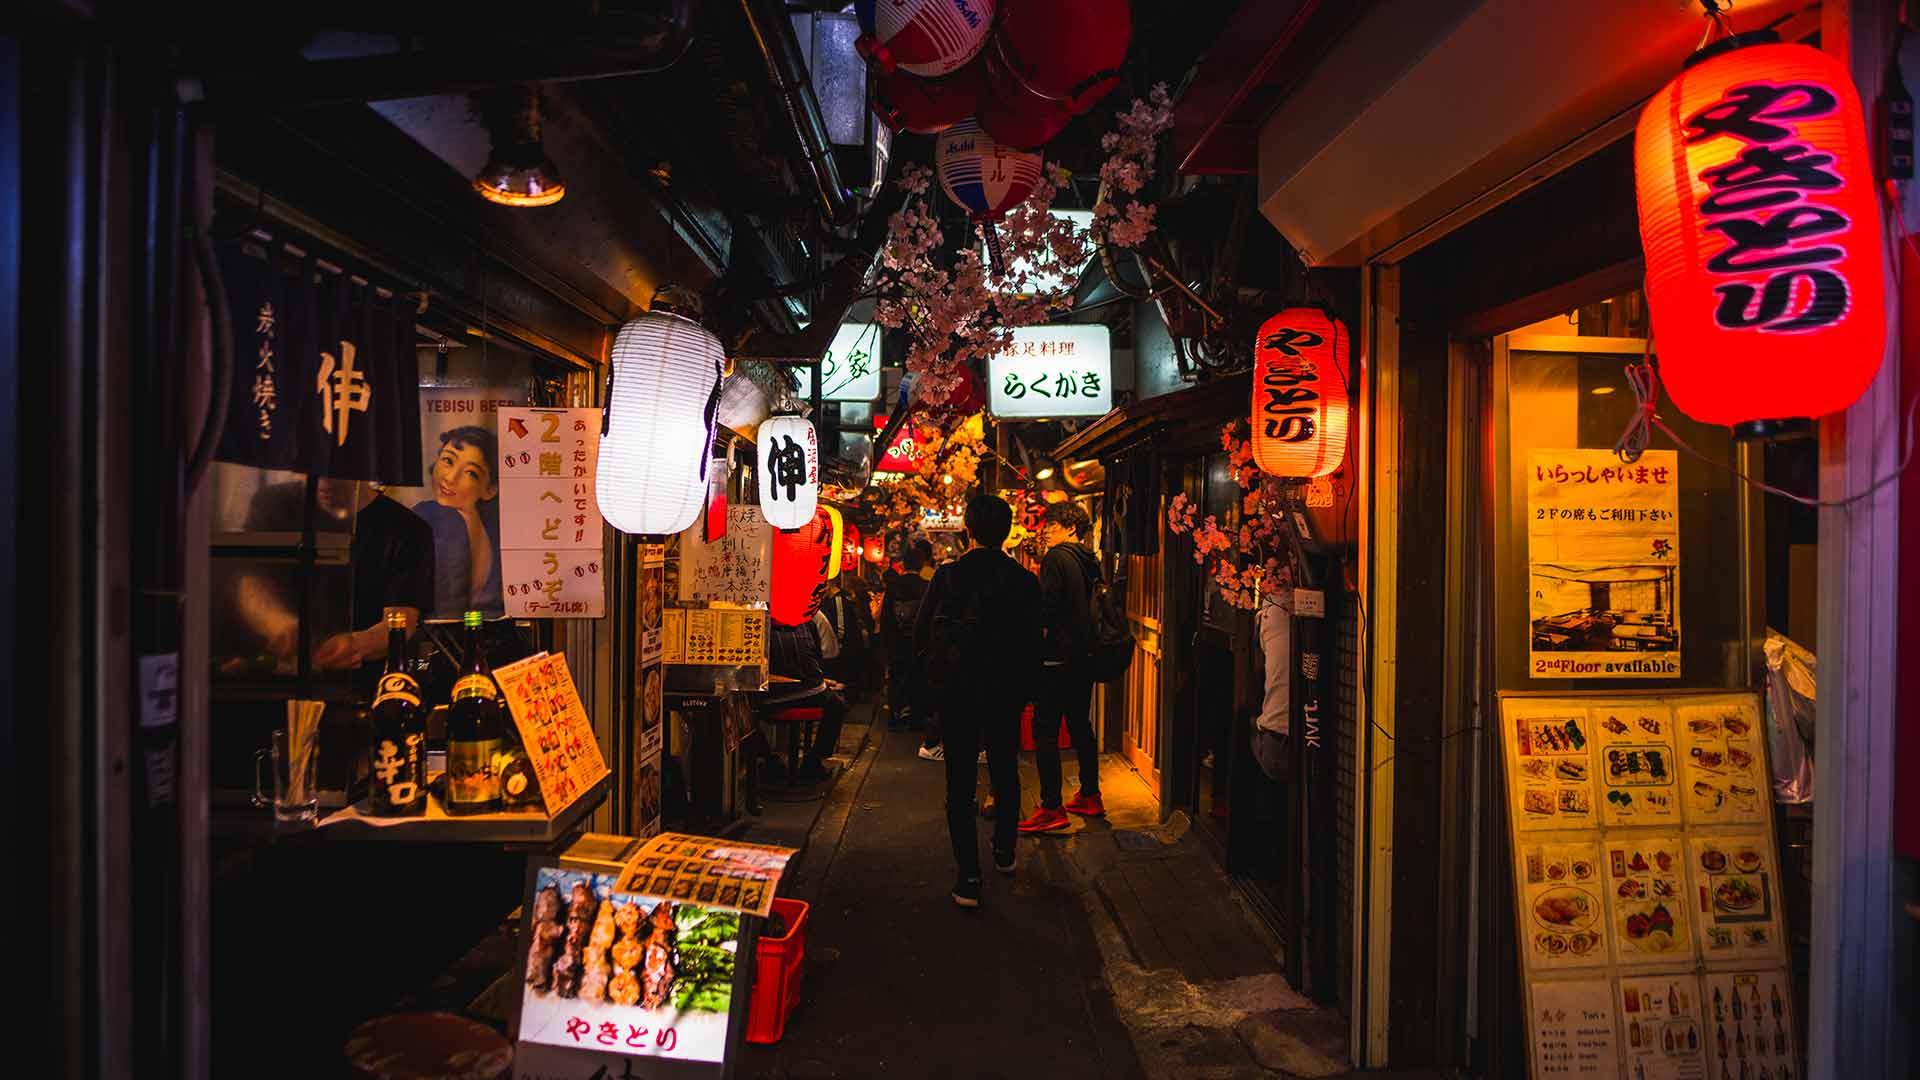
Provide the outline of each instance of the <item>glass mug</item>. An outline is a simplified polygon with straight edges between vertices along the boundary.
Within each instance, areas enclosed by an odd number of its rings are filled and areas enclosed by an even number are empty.
[[[278,821],[311,821],[317,816],[318,797],[315,775],[316,747],[309,743],[296,761],[288,730],[283,728],[272,731],[271,745],[256,752],[253,804],[257,807],[271,807]],[[271,766],[272,793],[269,799],[261,774],[262,764]]]

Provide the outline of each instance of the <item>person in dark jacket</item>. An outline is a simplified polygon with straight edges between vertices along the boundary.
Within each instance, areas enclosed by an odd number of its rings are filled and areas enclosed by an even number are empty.
[[[752,759],[745,770],[746,784],[743,792],[747,813],[757,816],[763,811],[759,782],[762,771],[770,774],[770,782],[809,784],[826,780],[831,775],[825,763],[837,746],[847,708],[846,700],[829,686],[823,670],[820,644],[811,619],[795,627],[771,622],[768,639],[768,656],[770,673],[795,680],[791,683],[775,685],[758,703],[763,715],[787,708],[821,708],[823,712],[797,776],[791,775],[774,751],[772,742],[761,724],[741,744],[741,753]]]
[[[888,581],[883,597],[879,620],[879,635],[888,663],[888,684],[889,728],[897,731],[910,726],[926,726],[929,718],[923,714],[921,696],[918,692],[913,634],[916,619],[933,574],[930,543],[922,540],[911,545],[903,558],[904,571]],[[938,744],[935,737],[928,745]]]
[[[1101,578],[1097,559],[1085,542],[1091,522],[1084,510],[1070,502],[1050,503],[1044,514],[1040,537],[1047,548],[1040,567],[1040,620],[1044,636],[1043,657],[1033,723],[1036,768],[1040,786],[1040,807],[1018,826],[1026,834],[1069,828],[1068,812],[1092,817],[1105,814],[1099,791],[1099,749],[1096,745],[1090,716],[1093,679],[1089,666],[1093,645],[1092,587]],[[1071,800],[1062,801],[1062,765],[1057,736],[1064,721],[1078,758],[1080,789]]]
[[[959,875],[951,895],[957,905],[971,909],[980,905],[982,888],[974,805],[977,754],[984,743],[995,802],[995,824],[992,842],[995,868],[1003,873],[1013,873],[1020,797],[1017,759],[1019,718],[1031,687],[1038,640],[1039,587],[1033,575],[1001,550],[1013,524],[1011,507],[997,496],[979,495],[969,502],[964,517],[971,544],[964,555],[936,571],[913,629],[915,649],[922,658],[958,648],[966,669],[936,673],[950,690],[941,703],[945,753],[947,822]]]

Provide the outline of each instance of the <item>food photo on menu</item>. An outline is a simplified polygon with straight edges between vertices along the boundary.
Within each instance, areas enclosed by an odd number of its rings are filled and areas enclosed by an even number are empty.
[[[1582,966],[1606,963],[1604,904],[1600,892],[1604,888],[1596,846],[1586,843],[1523,845],[1521,853],[1525,934],[1530,965],[1536,968]]]
[[[1763,736],[1758,717],[1747,700],[1729,699],[1723,702],[1682,706],[1677,710],[1678,734],[1683,747],[1682,764],[1690,822],[1766,822],[1766,796],[1771,786],[1765,774],[1765,758],[1759,741]]]
[[[616,876],[545,867],[537,874],[525,940],[527,947],[519,1037],[523,1041],[625,1054],[714,1062],[725,1058],[741,915],[663,898],[614,891]]]
[[[1590,721],[1584,710],[1546,715],[1522,715],[1513,718],[1510,749],[1514,757],[1520,829],[1547,829],[1585,826],[1593,821],[1592,753],[1588,728]]]
[[[1610,887],[1608,893],[1621,962],[1669,960],[1690,955],[1693,943],[1685,881],[1685,858],[1680,839],[1671,836],[1611,837],[1605,846]]]
[[[1694,857],[1692,872],[1697,900],[1696,909],[1701,917],[1701,945],[1707,959],[1744,955],[1778,955],[1781,946],[1768,841],[1764,834],[1696,836],[1692,842]]]
[[[1676,793],[1679,769],[1674,750],[1673,719],[1667,707],[1624,701],[1591,710],[1592,726],[1598,746],[1599,778],[1604,789],[1601,807],[1604,823],[1611,825],[1654,824],[1680,821],[1680,809]]]

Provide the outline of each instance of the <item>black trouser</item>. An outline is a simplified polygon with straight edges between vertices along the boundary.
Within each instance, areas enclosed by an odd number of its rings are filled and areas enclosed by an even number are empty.
[[[960,877],[979,878],[981,871],[977,841],[975,796],[978,754],[983,745],[987,753],[989,773],[995,802],[993,841],[995,852],[1011,852],[1016,841],[1020,802],[1020,784],[1017,758],[1020,702],[977,705],[955,704],[943,711],[945,748],[946,810],[950,837]]]
[[[890,713],[890,725],[897,729],[912,721],[924,719],[918,715],[919,695],[916,688],[917,678],[915,659],[911,653],[902,654],[896,652],[889,656],[887,684],[887,702]]]
[[[1096,745],[1090,717],[1093,680],[1084,670],[1062,665],[1042,667],[1032,728],[1042,808],[1059,809],[1062,801],[1062,764],[1058,744],[1058,733],[1063,719],[1078,758],[1080,790],[1089,795],[1099,794],[1099,749]]]

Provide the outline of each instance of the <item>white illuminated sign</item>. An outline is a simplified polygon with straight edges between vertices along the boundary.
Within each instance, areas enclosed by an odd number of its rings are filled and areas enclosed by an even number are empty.
[[[997,419],[1036,419],[1102,415],[1110,410],[1112,402],[1110,340],[1109,328],[1100,324],[1074,324],[1014,328],[1011,348],[989,360],[990,410]]]
[[[822,400],[866,402],[878,398],[881,393],[880,367],[881,349],[881,327],[871,323],[843,323],[822,360]],[[799,379],[798,398],[810,399],[812,388],[812,368],[797,368]]]

